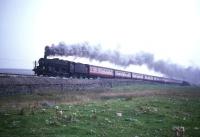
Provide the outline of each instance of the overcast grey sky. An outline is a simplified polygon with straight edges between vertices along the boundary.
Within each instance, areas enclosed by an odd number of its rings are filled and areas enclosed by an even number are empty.
[[[91,44],[101,44],[102,47],[106,49],[117,49],[124,53],[135,53],[139,51],[143,51],[153,53],[156,59],[170,60],[172,62],[186,66],[200,66],[200,2],[196,0],[132,0],[49,0],[0,0],[0,68],[33,68],[33,61],[43,57],[44,49],[46,45],[56,44],[62,41],[66,43],[77,43],[88,42]]]

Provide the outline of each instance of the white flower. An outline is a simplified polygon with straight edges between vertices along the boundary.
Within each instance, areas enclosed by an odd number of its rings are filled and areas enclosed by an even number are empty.
[[[55,109],[58,110],[59,108],[59,106],[55,106]]]
[[[61,115],[63,115],[63,111],[61,110],[57,112]]]
[[[116,113],[117,116],[121,117],[122,115],[122,113]]]

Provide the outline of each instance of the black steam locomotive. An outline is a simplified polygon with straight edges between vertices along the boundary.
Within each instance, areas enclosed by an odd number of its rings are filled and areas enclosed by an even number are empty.
[[[52,59],[48,59],[45,54],[45,56],[44,58],[40,58],[37,66],[35,62],[35,66],[33,70],[34,71],[36,75],[41,76],[39,75],[48,76],[57,77],[55,76],[64,77],[74,77],[81,78],[79,77],[86,78],[119,78],[130,79],[148,81],[157,82],[161,83],[174,84],[185,85],[189,85],[189,83],[184,81],[173,79],[162,77],[155,76],[137,73],[119,70],[108,68],[91,65],[79,63],[77,63],[70,61],[65,60],[61,60],[57,58]]]

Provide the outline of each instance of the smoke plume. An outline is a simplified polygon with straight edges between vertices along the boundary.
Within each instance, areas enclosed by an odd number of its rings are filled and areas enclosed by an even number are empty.
[[[96,60],[101,62],[103,61],[107,61],[113,64],[124,67],[128,67],[130,65],[145,65],[150,69],[161,73],[170,78],[174,78],[183,80],[198,84],[200,83],[200,69],[196,68],[190,67],[185,68],[179,65],[165,61],[161,60],[155,61],[154,59],[154,55],[149,53],[144,52],[140,52],[135,54],[128,55],[122,54],[118,51],[114,50],[110,51],[111,50],[104,50],[99,46],[90,46],[88,43],[67,45],[63,43],[60,43],[60,44],[45,47],[45,57],[48,56],[69,56],[82,57],[87,58],[91,60]]]

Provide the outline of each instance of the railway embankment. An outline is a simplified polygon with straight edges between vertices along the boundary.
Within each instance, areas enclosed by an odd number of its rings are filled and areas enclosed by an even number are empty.
[[[128,79],[76,79],[70,78],[50,77],[41,77],[33,76],[13,75],[1,75],[0,78],[0,96],[14,95],[19,94],[29,94],[36,93],[53,91],[54,92],[59,92],[78,91],[86,91],[90,89],[96,89],[104,87],[110,87],[124,85],[129,85],[135,83],[135,81]]]

